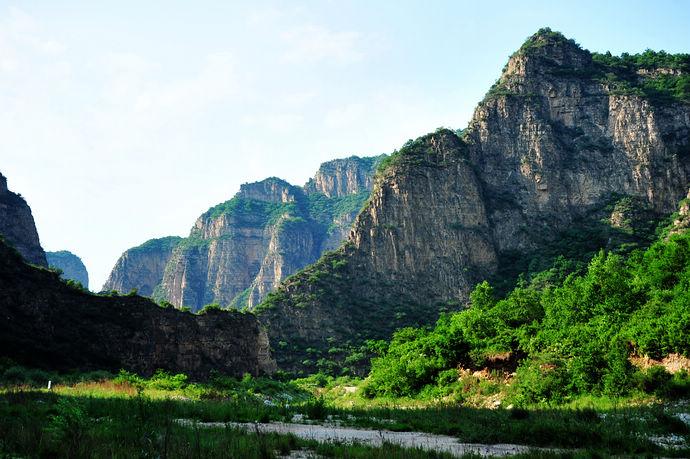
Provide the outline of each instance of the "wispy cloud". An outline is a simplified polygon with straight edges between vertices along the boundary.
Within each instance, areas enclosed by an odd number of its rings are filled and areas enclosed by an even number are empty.
[[[36,54],[56,58],[65,51],[66,47],[55,39],[45,37],[39,25],[32,17],[16,7],[10,7],[5,18],[0,23],[0,73],[11,74],[20,72],[25,66],[27,60],[26,55]]]
[[[353,31],[335,31],[321,25],[303,25],[281,33],[281,39],[286,48],[282,56],[282,61],[293,63],[301,63],[321,61],[329,61],[342,64],[355,62],[360,60],[366,55],[361,34]]]

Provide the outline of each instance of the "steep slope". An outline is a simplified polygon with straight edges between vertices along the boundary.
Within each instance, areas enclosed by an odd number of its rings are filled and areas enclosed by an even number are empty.
[[[296,269],[294,265],[303,266],[317,258],[320,241],[308,220],[306,199],[301,189],[275,177],[260,182],[242,185],[238,194],[231,200],[210,209],[197,220],[189,236],[176,248],[164,274],[161,286],[162,296],[177,306],[187,305],[196,310],[209,303],[218,303],[225,306],[248,289],[254,290],[271,283],[273,278],[282,276],[282,270]],[[253,297],[248,291],[244,296]],[[256,279],[260,272],[261,280]]]
[[[112,297],[99,296],[65,285],[54,272],[25,264],[17,252],[0,242],[0,326],[0,356],[24,365],[59,370],[73,370],[103,369],[115,371],[122,368],[150,375],[157,368],[186,373],[195,378],[207,378],[212,370],[239,376],[246,372],[256,374],[272,371],[275,365],[270,356],[267,337],[254,316],[233,312],[213,311],[197,316],[170,308],[164,310],[148,299],[136,296]]]
[[[329,198],[338,197],[359,193],[363,190],[371,190],[373,185],[373,172],[380,161],[382,161],[385,155],[381,155],[376,157],[368,157],[362,158],[355,156],[342,159],[338,159],[323,163],[319,168],[314,177],[307,182],[304,187],[305,191],[309,194],[320,193]]]
[[[671,85],[657,80],[665,64],[681,68],[674,74],[681,79],[690,58],[656,55],[640,64],[634,62],[623,65],[608,55],[594,55],[547,28],[534,35],[511,57],[499,81],[481,102],[462,138],[446,129],[408,143],[384,162],[369,204],[357,218],[347,245],[285,281],[259,308],[283,367],[293,369],[308,367],[320,355],[312,351],[385,336],[401,325],[431,323],[443,308],[465,303],[472,286],[482,278],[505,277],[517,266],[541,263],[541,256],[559,251],[587,252],[612,243],[643,243],[649,239],[650,221],[671,213],[688,188],[690,169],[690,109],[682,93],[665,90]],[[642,220],[623,226],[614,223],[631,202]],[[301,361],[307,348],[313,348],[306,365]],[[636,233],[632,227],[645,229]]]
[[[104,291],[115,291],[126,293],[134,289],[142,296],[151,296],[163,277],[163,273],[175,247],[179,244],[182,238],[173,236],[163,238],[151,239],[140,245],[124,252],[116,263],[102,289]]]
[[[211,208],[197,220],[188,238],[165,245],[152,241],[124,253],[114,268],[103,289],[124,292],[136,287],[139,293],[172,302],[176,306],[190,306],[194,311],[210,303],[252,308],[284,278],[317,259],[323,251],[335,248],[345,239],[355,217],[369,196],[376,167],[384,156],[369,158],[350,157],[323,163],[314,177],[302,189],[277,178],[270,178],[260,182],[244,184],[233,199]]]
[[[89,282],[87,269],[80,258],[71,252],[63,250],[64,251],[50,252],[46,252],[46,256],[49,267],[53,268],[57,268],[61,270],[63,279],[69,279],[80,283],[83,287],[88,288]]]
[[[39,239],[34,220],[29,207],[25,200],[20,195],[9,191],[6,178],[0,172],[0,235],[24,257],[28,262],[42,266],[47,266],[46,256],[40,244]]]

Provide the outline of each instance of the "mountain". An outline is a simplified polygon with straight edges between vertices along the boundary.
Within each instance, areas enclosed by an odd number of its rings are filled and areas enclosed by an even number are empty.
[[[24,365],[62,371],[103,369],[116,371],[121,368],[149,375],[159,368],[188,374],[194,378],[207,378],[213,370],[238,376],[248,372],[254,374],[271,372],[275,364],[271,358],[266,334],[253,315],[235,312],[211,310],[199,316],[169,308],[163,309],[150,300],[139,296],[100,296],[64,283],[55,272],[25,264],[17,252],[0,241],[0,320],[0,355]]]
[[[161,281],[165,268],[175,248],[183,238],[172,236],[160,238],[149,240],[138,246],[125,251],[116,263],[102,289],[104,291],[115,291],[126,293],[134,289],[142,296],[151,296],[155,288]]]
[[[29,262],[41,266],[48,266],[45,254],[41,246],[33,217],[30,209],[27,203],[20,195],[9,191],[6,178],[0,173],[0,235],[13,247]]]
[[[213,207],[199,217],[187,238],[154,240],[123,253],[103,289],[126,292],[134,288],[141,294],[168,301],[178,307],[187,306],[196,311],[211,303],[252,309],[286,277],[316,260],[325,251],[337,248],[346,237],[356,216],[369,196],[376,167],[384,157],[361,158],[353,156],[323,163],[314,177],[303,187],[294,186],[279,178],[272,177],[259,182],[243,184],[237,194],[230,200]]]
[[[500,78],[474,112],[472,120],[460,136],[446,128],[409,142],[381,163],[369,203],[358,216],[346,245],[284,281],[256,310],[267,327],[280,365],[286,369],[313,369],[315,361],[372,338],[385,338],[398,327],[433,323],[441,311],[465,306],[472,287],[487,277],[509,286],[520,271],[545,269],[561,254],[568,258],[584,258],[603,247],[623,250],[652,242],[655,222],[669,215],[687,192],[690,174],[690,56],[648,52],[638,55],[593,54],[557,33],[544,28],[534,35],[510,58]]]
[[[89,282],[87,269],[80,258],[71,252],[63,250],[64,251],[46,252],[46,256],[49,267],[54,268],[59,268],[62,272],[62,277],[65,279],[69,279],[80,283],[86,288],[88,288]]]

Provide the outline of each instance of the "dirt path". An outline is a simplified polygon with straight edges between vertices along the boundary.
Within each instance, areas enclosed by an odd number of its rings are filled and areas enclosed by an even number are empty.
[[[461,443],[454,437],[417,432],[399,432],[384,430],[372,430],[333,426],[273,422],[269,423],[245,423],[197,422],[197,426],[206,428],[230,426],[252,432],[258,431],[262,433],[292,434],[302,439],[313,440],[324,443],[335,442],[349,443],[354,442],[372,446],[380,446],[386,442],[409,448],[419,448],[441,452],[446,452],[459,457],[466,454],[471,453],[487,457],[496,456],[508,456],[537,450],[546,451],[554,451],[521,445],[507,444],[497,444],[491,445],[483,444]],[[194,421],[186,419],[179,419],[178,423],[189,426],[195,425]]]

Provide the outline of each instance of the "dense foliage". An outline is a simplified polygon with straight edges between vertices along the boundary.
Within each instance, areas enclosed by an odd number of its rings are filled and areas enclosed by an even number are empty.
[[[623,394],[636,389],[661,392],[688,389],[687,373],[679,372],[673,378],[660,368],[643,373],[632,366],[628,358],[635,354],[659,358],[675,352],[690,357],[690,235],[684,234],[657,242],[645,251],[637,250],[627,256],[601,251],[592,259],[584,273],[567,275],[563,280],[557,267],[534,278],[530,284],[523,281],[503,299],[497,300],[488,282],[480,283],[471,294],[471,307],[463,311],[442,316],[433,329],[407,328],[396,333],[385,352],[373,361],[367,389],[370,395],[414,395],[428,385],[441,385],[457,381],[457,367],[476,368],[490,367],[498,361],[519,363],[513,389],[516,400],[528,403],[564,399],[571,395],[587,393]]]
[[[667,102],[678,101],[690,103],[690,54],[670,54],[663,51],[657,52],[649,49],[642,53],[632,54],[624,53],[620,56],[614,56],[609,52],[602,54],[594,53],[592,57],[598,71],[598,79],[608,85],[614,93],[637,95],[646,97],[653,101]]]

